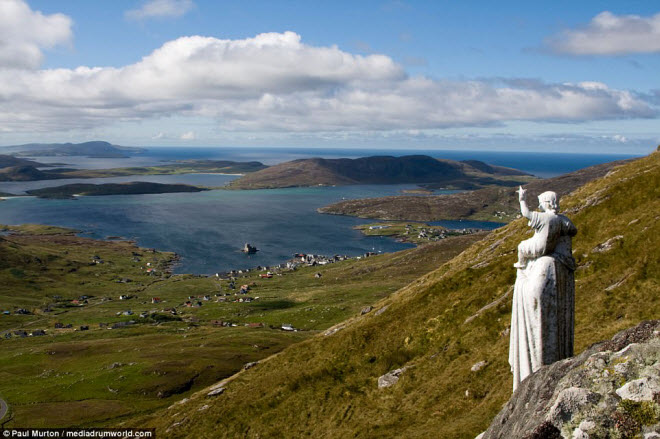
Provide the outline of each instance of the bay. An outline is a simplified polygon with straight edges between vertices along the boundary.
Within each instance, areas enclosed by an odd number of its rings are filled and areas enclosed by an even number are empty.
[[[229,270],[280,264],[298,252],[329,255],[340,254],[355,256],[368,252],[391,252],[413,247],[389,238],[364,236],[352,227],[369,221],[350,217],[317,214],[316,209],[342,199],[399,194],[401,190],[414,188],[414,185],[362,185],[356,186],[278,189],[242,191],[218,190],[196,193],[78,197],[72,200],[54,200],[25,197],[12,198],[0,203],[0,224],[42,223],[79,229],[84,236],[100,239],[116,236],[134,240],[141,246],[176,252],[182,257],[174,272],[183,273],[210,274]],[[253,255],[245,255],[240,250],[247,241],[261,250]]]

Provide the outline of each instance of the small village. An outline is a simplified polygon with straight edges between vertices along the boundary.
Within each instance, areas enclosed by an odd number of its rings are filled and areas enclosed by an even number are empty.
[[[453,236],[468,235],[484,231],[482,229],[474,228],[451,229],[440,226],[430,225],[425,223],[399,222],[393,221],[380,223],[356,226],[355,228],[359,230],[364,234],[368,236],[387,236],[392,237],[402,242],[409,242],[417,245],[421,245],[446,239]]]
[[[213,275],[197,275],[197,277],[215,278],[217,282],[216,286],[220,292],[196,296],[190,295],[182,302],[140,311],[137,315],[133,308],[144,308],[148,305],[166,305],[166,301],[158,297],[151,297],[147,300],[142,300],[138,294],[120,294],[115,298],[107,296],[97,297],[90,295],[81,295],[72,299],[56,295],[52,296],[53,302],[34,311],[44,316],[53,313],[56,309],[65,310],[62,314],[73,308],[83,308],[89,306],[97,306],[116,300],[126,304],[124,310],[111,313],[107,322],[103,322],[74,325],[70,323],[55,322],[52,329],[14,330],[5,332],[1,337],[8,339],[15,337],[35,337],[74,331],[88,331],[92,328],[111,330],[125,328],[140,324],[159,324],[169,321],[180,321],[198,325],[199,318],[187,311],[216,303],[221,304],[230,303],[247,304],[261,299],[253,294],[257,286],[257,282],[239,283],[240,279],[258,273],[258,279],[270,279],[276,276],[281,276],[286,272],[294,271],[301,267],[309,267],[322,266],[352,259],[359,260],[377,255],[377,252],[367,252],[358,256],[336,255],[331,256],[302,253],[296,253],[286,262],[273,266],[261,266],[230,271]],[[152,262],[147,262],[139,268],[144,275],[172,277],[169,267],[155,267]],[[237,323],[225,320],[212,319],[208,322],[215,327],[238,327]],[[1,315],[34,315],[29,309],[20,308],[12,311],[6,310],[0,311]],[[276,327],[270,325],[271,329],[296,332],[300,330],[289,323],[283,323]],[[93,255],[89,264],[92,266],[106,263],[99,255]],[[129,284],[140,283],[130,278],[123,277],[115,280],[116,283]],[[264,328],[266,324],[253,322],[242,325],[251,328]],[[133,251],[132,262],[141,262],[139,253]],[[254,246],[246,243],[245,247],[251,253],[258,251]],[[319,271],[312,275],[318,279],[323,276]],[[130,320],[110,321],[117,318],[130,318]]]

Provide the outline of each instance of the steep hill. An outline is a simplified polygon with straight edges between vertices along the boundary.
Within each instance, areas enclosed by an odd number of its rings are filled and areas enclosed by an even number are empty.
[[[416,196],[393,196],[342,201],[319,209],[321,213],[346,215],[378,219],[427,221],[463,219],[501,221],[507,221],[517,216],[519,207],[514,187],[489,187],[467,192],[420,197]],[[528,191],[528,200],[534,200],[542,191],[552,190],[563,196],[590,181],[605,175],[614,167],[625,163],[625,160],[593,166],[553,178],[532,181],[524,186]],[[488,169],[472,163],[483,170]]]
[[[127,425],[153,426],[165,437],[342,437],[471,438],[485,430],[511,394],[511,379],[507,358],[511,300],[517,244],[530,233],[522,218],[496,231],[449,262],[378,303],[372,312],[356,317],[312,339],[285,349],[282,353],[146,419],[127,420]],[[604,178],[593,181],[562,200],[563,211],[574,221],[579,231],[573,245],[578,267],[576,274],[576,354],[593,343],[660,314],[660,152],[611,170]]]
[[[515,184],[519,181],[529,181],[531,175],[507,168],[493,167],[477,161],[473,163],[436,159],[421,154],[401,157],[377,156],[354,159],[329,159],[317,158],[296,160],[275,165],[268,168],[245,176],[232,182],[230,187],[238,189],[257,189],[283,187],[329,185],[372,184],[428,183],[460,187],[470,187],[500,183],[501,177],[509,184]]]

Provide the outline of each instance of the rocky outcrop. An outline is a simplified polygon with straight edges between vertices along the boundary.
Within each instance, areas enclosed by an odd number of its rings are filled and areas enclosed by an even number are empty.
[[[542,368],[525,380],[481,437],[485,439],[501,438],[513,439],[571,438],[575,439],[653,437],[660,432],[660,320],[642,322],[636,327],[620,332],[608,341],[595,344],[578,356],[564,360]]]
[[[398,382],[400,377],[405,371],[409,369],[414,366],[405,366],[405,367],[393,370],[383,375],[378,378],[378,388],[380,389],[390,387],[394,385]]]

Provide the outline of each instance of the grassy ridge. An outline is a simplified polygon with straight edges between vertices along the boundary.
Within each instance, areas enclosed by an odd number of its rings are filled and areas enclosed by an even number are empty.
[[[239,371],[246,363],[260,360],[360,312],[365,305],[373,304],[397,289],[448,260],[482,236],[466,236],[397,253],[346,261],[321,267],[307,267],[263,280],[257,272],[237,279],[237,285],[250,284],[251,290],[247,296],[234,296],[226,280],[190,275],[169,276],[166,272],[174,254],[137,248],[132,243],[119,241],[106,242],[77,237],[72,230],[40,225],[0,226],[11,234],[0,236],[0,311],[10,311],[9,315],[0,314],[0,393],[11,407],[14,419],[8,426],[25,427],[47,426],[51,427],[117,425],[122,419],[165,407],[191,393]],[[4,339],[4,334],[19,331],[33,332],[45,328],[46,336]],[[251,303],[217,302],[216,294],[232,294],[221,298],[260,297]],[[132,320],[136,323],[127,327],[110,330],[98,323],[114,324]],[[183,307],[190,296],[203,304],[199,307]],[[283,323],[292,324],[300,332],[287,332],[279,329]],[[238,326],[218,327],[213,324],[214,319],[230,322]],[[162,310],[176,306],[178,313],[175,317]],[[160,304],[151,304],[153,296],[162,299]],[[262,323],[263,327],[245,327],[250,323]],[[16,314],[19,308],[26,309],[30,314]],[[56,322],[72,328],[54,328]],[[155,275],[147,274],[147,267],[154,269]],[[127,310],[134,312],[130,317],[122,314]],[[119,295],[130,297],[119,301]]]
[[[376,306],[383,313],[372,312],[344,323],[334,335],[321,335],[286,349],[283,353],[237,376],[220,396],[209,397],[201,391],[188,401],[146,419],[128,421],[127,425],[150,425],[168,437],[283,437],[338,437],[472,438],[485,429],[511,393],[511,378],[507,360],[512,286],[515,278],[516,245],[530,234],[523,220],[518,220],[493,233],[435,271],[415,281]],[[576,351],[660,313],[660,152],[615,169],[602,179],[593,181],[562,200],[562,206],[580,230],[574,241],[574,253],[579,267],[576,273]],[[395,386],[385,389],[377,388],[378,376],[401,366],[409,366]],[[472,372],[471,366],[483,360],[487,366]]]

